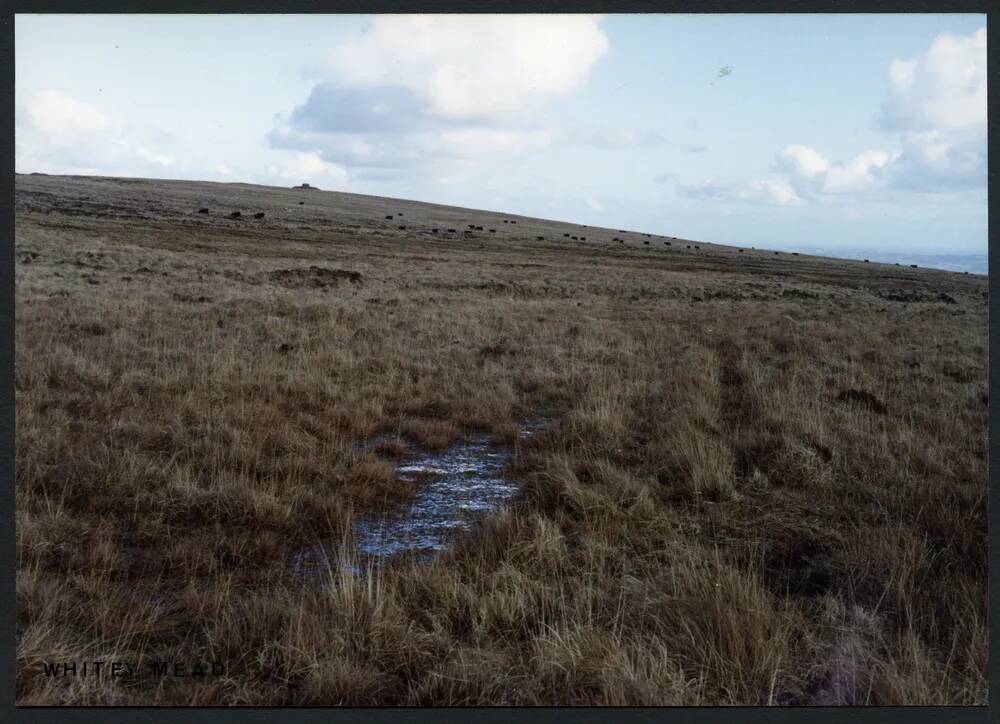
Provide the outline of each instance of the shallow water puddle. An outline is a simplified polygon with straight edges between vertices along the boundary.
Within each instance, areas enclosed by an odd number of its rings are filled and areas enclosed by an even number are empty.
[[[376,566],[389,559],[406,555],[429,559],[437,551],[445,549],[456,534],[470,530],[478,519],[498,510],[516,494],[521,486],[507,474],[507,467],[515,452],[515,445],[494,444],[489,433],[475,433],[441,451],[430,452],[412,444],[406,444],[406,452],[396,465],[399,480],[419,487],[416,499],[404,514],[389,516],[359,516],[353,523],[353,539],[357,562],[354,572],[361,572],[370,565]],[[328,543],[297,553],[293,562],[295,574],[301,577],[324,576],[336,559],[337,543]],[[530,438],[542,427],[542,421],[532,420],[522,426],[519,438],[523,440]],[[395,436],[378,436],[359,446],[360,451],[371,451],[383,443],[396,440]]]

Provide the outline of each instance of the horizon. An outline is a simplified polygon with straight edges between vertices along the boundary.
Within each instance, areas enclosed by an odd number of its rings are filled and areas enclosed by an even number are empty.
[[[923,267],[946,271],[988,276],[988,252],[977,253],[945,252],[938,254],[930,254],[884,251],[877,249],[861,247],[841,247],[834,249],[805,245],[789,248],[765,244],[755,247],[763,250],[796,251],[812,256],[846,260],[858,260],[869,258],[876,263],[906,265],[917,263]],[[508,214],[558,223],[575,224],[580,223],[574,219],[536,216],[511,212],[507,209],[482,207],[478,208],[431,202],[412,198],[381,196],[374,194],[321,188],[310,184],[310,190],[321,192],[353,195],[490,213]],[[128,179],[138,181],[185,183],[212,183],[224,185],[237,185],[286,190],[300,185],[275,185],[233,180],[227,181],[146,177],[124,177],[75,174],[49,174],[42,172],[15,172],[15,176],[41,175],[74,178]],[[685,239],[702,243],[737,247],[741,245],[715,241],[711,239]],[[624,229],[631,233],[658,233],[644,228]],[[590,227],[614,231],[620,227],[607,227],[591,224]]]
[[[827,249],[832,253],[986,257],[987,243],[985,16],[964,14],[851,16],[623,15],[591,16],[18,16],[16,20],[16,172],[144,178],[285,186],[309,183],[325,190],[498,211],[611,228],[629,228],[722,244],[786,250]],[[762,47],[753,40],[763,34],[780,41]],[[177,53],[180,38],[191,39],[190,52]]]

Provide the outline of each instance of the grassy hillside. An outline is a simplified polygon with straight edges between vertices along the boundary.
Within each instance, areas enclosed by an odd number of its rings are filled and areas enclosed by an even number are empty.
[[[985,277],[759,251],[374,197],[229,184],[18,176],[16,198],[17,697],[20,704],[973,704],[987,701],[986,504],[987,301]],[[402,562],[356,578],[349,567],[351,515],[399,510],[416,492],[397,477],[391,455],[360,452],[358,442],[384,432],[439,450],[477,429],[514,442],[520,419],[545,418],[543,431],[517,445],[513,475],[524,485],[514,504],[428,564]],[[110,660],[224,662],[224,677],[48,677],[45,662]],[[296,552],[322,541],[346,541],[325,588],[295,578],[290,561]]]

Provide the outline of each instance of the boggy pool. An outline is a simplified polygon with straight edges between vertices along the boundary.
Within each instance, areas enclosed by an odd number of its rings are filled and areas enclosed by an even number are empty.
[[[354,520],[352,530],[356,573],[406,554],[428,559],[437,551],[445,549],[457,534],[471,529],[479,519],[502,508],[519,490],[520,486],[508,473],[508,464],[515,453],[516,445],[494,443],[489,433],[478,432],[471,435],[441,451],[431,453],[412,443],[406,443],[406,451],[397,463],[397,474],[400,480],[418,486],[417,498],[402,514],[376,517],[360,516]],[[325,576],[331,566],[336,566],[337,552],[342,549],[342,542],[330,542],[298,552],[292,561],[296,575],[305,578]],[[529,439],[540,430],[544,420],[528,420],[521,425],[519,440]],[[377,436],[360,445],[360,451],[372,450],[383,442],[395,440],[395,436]]]

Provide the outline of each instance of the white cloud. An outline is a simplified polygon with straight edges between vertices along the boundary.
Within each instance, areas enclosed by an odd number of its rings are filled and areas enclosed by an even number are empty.
[[[776,163],[779,168],[795,178],[811,180],[822,177],[829,169],[829,163],[819,152],[807,147],[793,144],[788,146],[780,153]]]
[[[83,102],[55,89],[43,89],[32,94],[16,108],[15,126],[15,167],[19,172],[38,171],[52,173],[110,174],[117,175],[161,174],[176,164],[175,158],[161,148],[158,141],[165,135],[155,129],[131,126],[96,106]]]
[[[28,119],[34,128],[48,137],[51,142],[61,144],[79,141],[93,134],[109,132],[120,132],[121,124],[113,120],[98,109],[88,104],[76,100],[57,90],[44,89],[31,96],[26,105]]]
[[[607,52],[608,43],[597,16],[577,15],[388,15],[375,17],[368,32],[337,47],[327,60],[325,80],[314,88],[306,102],[278,120],[268,137],[272,147],[319,153],[323,160],[363,172],[420,166],[441,167],[463,160],[537,150],[567,137],[539,123],[539,111],[580,88],[599,59]],[[632,145],[653,141],[649,133],[625,132],[603,142]]]
[[[943,34],[936,37],[925,55],[916,59],[894,61],[890,67],[888,97],[882,108],[881,122],[884,128],[901,132],[901,152],[889,171],[892,187],[922,191],[953,191],[970,188],[985,187],[987,164],[987,104],[986,27],[968,36]]]
[[[876,183],[882,170],[890,162],[890,155],[883,151],[863,151],[846,163],[832,163],[816,150],[802,145],[789,145],[779,153],[775,161],[775,167],[785,173],[797,193],[802,196],[816,196],[828,194],[852,194],[869,188]]]
[[[682,185],[678,186],[678,191],[684,196],[691,198],[706,198],[727,201],[740,201],[750,203],[761,203],[780,206],[798,204],[801,199],[793,188],[783,181],[775,179],[760,179],[747,183],[731,183],[710,178],[698,183]]]
[[[348,180],[347,170],[342,166],[324,161],[317,152],[297,152],[285,155],[276,162],[268,167],[268,173],[271,177],[285,181],[291,181],[297,184],[303,182],[313,182],[335,188],[341,188],[346,187]]]
[[[924,57],[908,60],[894,60],[890,66],[888,98],[883,106],[882,122],[885,127],[897,130],[910,130],[971,131],[985,133],[987,118],[986,27],[982,27],[970,36],[937,35]]]
[[[332,80],[348,87],[390,85],[407,88],[425,103],[433,114],[443,118],[511,120],[572,92],[583,84],[595,64],[608,51],[608,42],[596,16],[580,15],[426,15],[375,17],[369,32],[336,48],[327,64]]]
[[[949,192],[985,186],[987,157],[986,134],[986,29],[982,28],[969,36],[938,35],[923,56],[908,60],[894,60],[889,67],[889,87],[880,120],[883,129],[898,132],[899,150],[891,153],[883,150],[865,150],[846,162],[831,162],[818,151],[802,145],[789,145],[776,156],[775,168],[783,173],[800,197],[812,199],[856,195],[878,189],[931,192]]]

